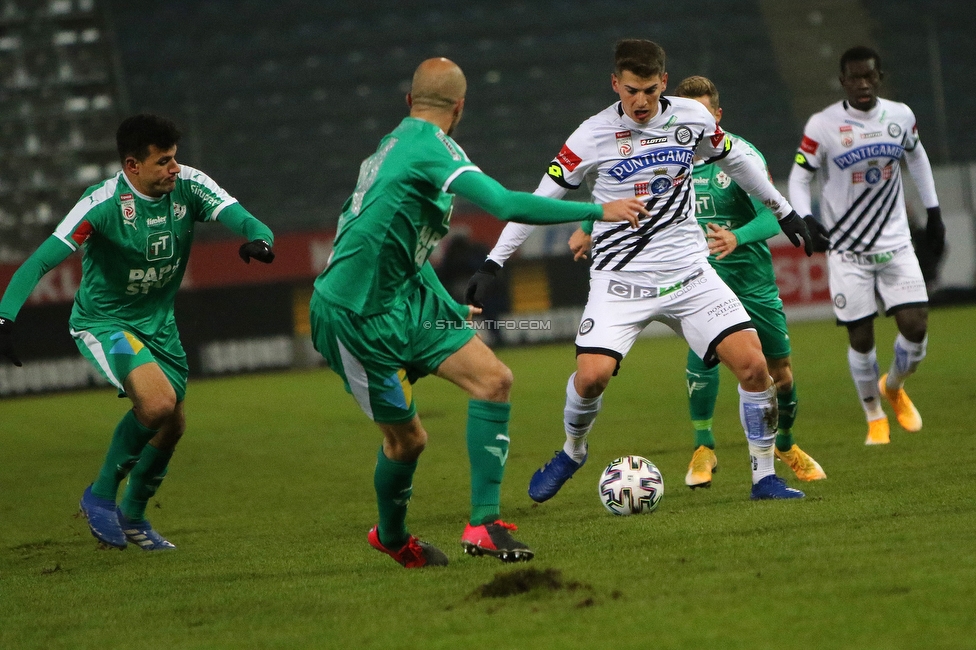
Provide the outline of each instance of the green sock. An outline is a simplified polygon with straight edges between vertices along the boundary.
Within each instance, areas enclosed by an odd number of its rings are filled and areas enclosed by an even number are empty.
[[[137,463],[144,448],[157,432],[142,425],[137,419],[133,410],[129,410],[122,418],[116,428],[104,462],[97,478],[92,487],[92,493],[98,497],[115,501],[120,483]]]
[[[689,408],[692,424],[695,430],[695,448],[703,445],[714,450],[715,442],[712,430],[713,417],[719,389],[719,370],[717,366],[710,368],[706,367],[704,363],[693,351],[689,350],[687,358],[686,373],[686,379],[689,397]]]
[[[794,442],[792,430],[796,417],[797,411],[797,392],[794,384],[789,392],[777,393],[777,399],[779,415],[778,418],[778,430],[775,443],[777,448],[781,451],[787,451],[793,446]]]
[[[399,462],[386,457],[381,446],[377,458],[377,462],[374,474],[374,487],[376,492],[379,515],[378,531],[380,542],[387,548],[394,550],[401,548],[410,538],[405,523],[408,504],[412,494],[412,481],[418,462]]]
[[[509,444],[508,427],[510,412],[510,404],[484,401],[471,399],[469,403],[466,435],[469,459],[471,468],[471,512],[470,523],[475,526],[497,520],[500,516],[500,488],[508,455]]]
[[[167,472],[169,462],[173,454],[173,450],[161,450],[147,443],[129,477],[120,507],[124,516],[131,521],[144,521],[148,501],[157,491]]]

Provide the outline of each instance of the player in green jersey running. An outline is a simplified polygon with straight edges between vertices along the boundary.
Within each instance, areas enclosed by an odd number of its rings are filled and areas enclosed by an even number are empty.
[[[129,541],[148,551],[176,548],[154,530],[145,517],[147,503],[160,487],[174,450],[185,429],[184,405],[188,368],[173,314],[174,298],[185,272],[196,222],[219,221],[248,240],[238,251],[246,263],[251,257],[267,264],[274,259],[272,232],[201,171],[177,163],[175,158],[180,132],[170,120],[143,113],[123,120],[116,134],[122,172],[88,189],[54,232],[18,269],[0,300],[0,355],[20,367],[13,341],[14,320],[41,277],[80,247],[84,250],[80,288],[76,294],[69,324],[79,350],[133,405],[117,425],[104,463],[95,482],[84,491],[80,504],[95,538],[109,547],[124,548]],[[128,482],[120,504],[116,505],[118,488],[128,474]]]
[[[444,57],[424,61],[416,70],[407,102],[411,113],[381,141],[376,152],[362,163],[356,188],[344,205],[329,265],[317,279],[310,307],[313,342],[365,413],[378,425],[385,439],[377,455],[374,479],[380,522],[368,532],[369,543],[407,568],[447,565],[445,553],[408,533],[405,521],[416,464],[428,437],[416,413],[411,386],[420,377],[433,373],[457,385],[469,394],[466,438],[471,469],[471,514],[461,540],[465,552],[474,555],[490,554],[504,561],[530,560],[534,552],[509,534],[516,527],[500,519],[500,487],[508,455],[511,372],[476,335],[466,319],[481,310],[455,302],[438,280],[427,258],[449,228],[454,195],[461,195],[488,212],[503,219],[530,223],[555,223],[582,220],[629,221],[633,226],[645,211],[636,197],[600,205],[563,202],[507,190],[474,165],[450,135],[463,114],[466,81],[459,67]]]
[[[740,299],[758,332],[767,365],[776,387],[778,411],[778,429],[775,441],[775,455],[789,465],[799,479],[809,481],[827,478],[820,465],[794,443],[792,430],[797,410],[797,393],[793,379],[790,356],[791,350],[785,315],[775,280],[771,254],[765,241],[780,231],[774,214],[744,191],[715,165],[697,162],[693,172],[693,181],[696,194],[696,217],[706,232],[711,254],[709,261],[718,274]],[[719,367],[709,368],[692,350],[688,351],[686,374],[691,418],[695,431],[695,450],[685,480],[690,488],[709,487],[717,464],[712,424],[719,383]],[[693,76],[681,81],[675,95],[698,100],[719,121],[722,115],[718,91],[712,82],[705,77]],[[764,169],[765,160],[756,148],[740,137],[728,134],[738,144],[742,144]]]

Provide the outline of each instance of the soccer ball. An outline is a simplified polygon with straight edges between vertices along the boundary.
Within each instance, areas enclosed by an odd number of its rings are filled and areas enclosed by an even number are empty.
[[[632,455],[616,459],[610,462],[601,475],[599,485],[599,493],[602,503],[612,514],[624,516],[628,515],[653,512],[658,506],[664,494],[663,478],[657,467],[647,459],[639,456]]]

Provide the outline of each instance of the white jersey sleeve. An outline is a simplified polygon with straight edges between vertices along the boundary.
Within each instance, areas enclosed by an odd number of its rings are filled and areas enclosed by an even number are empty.
[[[926,152],[918,136],[914,113],[909,110],[913,124],[911,131],[906,132],[905,141],[905,159],[909,172],[915,183],[924,206],[928,208],[937,207],[939,202],[935,187],[934,179],[930,162]]]
[[[535,195],[558,199],[563,198],[569,190],[579,188],[587,172],[596,163],[591,140],[582,126],[573,133],[550,164],[534,193]],[[487,257],[501,266],[507,261],[538,226],[525,224],[510,223],[505,226],[495,245]],[[580,156],[588,156],[588,163]]]

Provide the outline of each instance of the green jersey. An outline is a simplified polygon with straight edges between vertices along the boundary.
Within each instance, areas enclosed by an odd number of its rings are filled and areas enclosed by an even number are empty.
[[[315,282],[315,288],[326,300],[364,316],[388,312],[393,305],[417,288],[423,280],[420,272],[437,243],[448,232],[454,196],[446,191],[456,177],[466,171],[480,172],[457,143],[437,126],[421,119],[406,117],[395,130],[382,139],[375,153],[362,162],[355,191],[345,204],[339,221],[332,255],[327,267]]]
[[[173,302],[185,272],[196,221],[214,221],[224,210],[242,212],[256,222],[231,196],[203,173],[190,167],[182,166],[173,191],[157,199],[143,195],[132,188],[122,173],[87,189],[82,198],[61,222],[53,235],[72,251],[84,246],[81,285],[76,295],[70,322],[72,329],[80,330],[108,321],[120,323],[142,335],[150,337],[173,319]],[[270,245],[271,233],[262,225],[259,229]]]
[[[721,261],[712,256],[708,260],[720,276],[737,295],[746,295],[778,297],[771,254],[765,240],[780,231],[776,216],[760,202],[752,198],[715,164],[696,164],[693,173],[693,180],[696,197],[696,217],[700,225],[708,232],[706,224],[713,223],[731,231],[737,236],[738,242],[736,249]],[[726,132],[737,147],[742,147],[765,168],[765,161],[759,151],[744,139]]]

